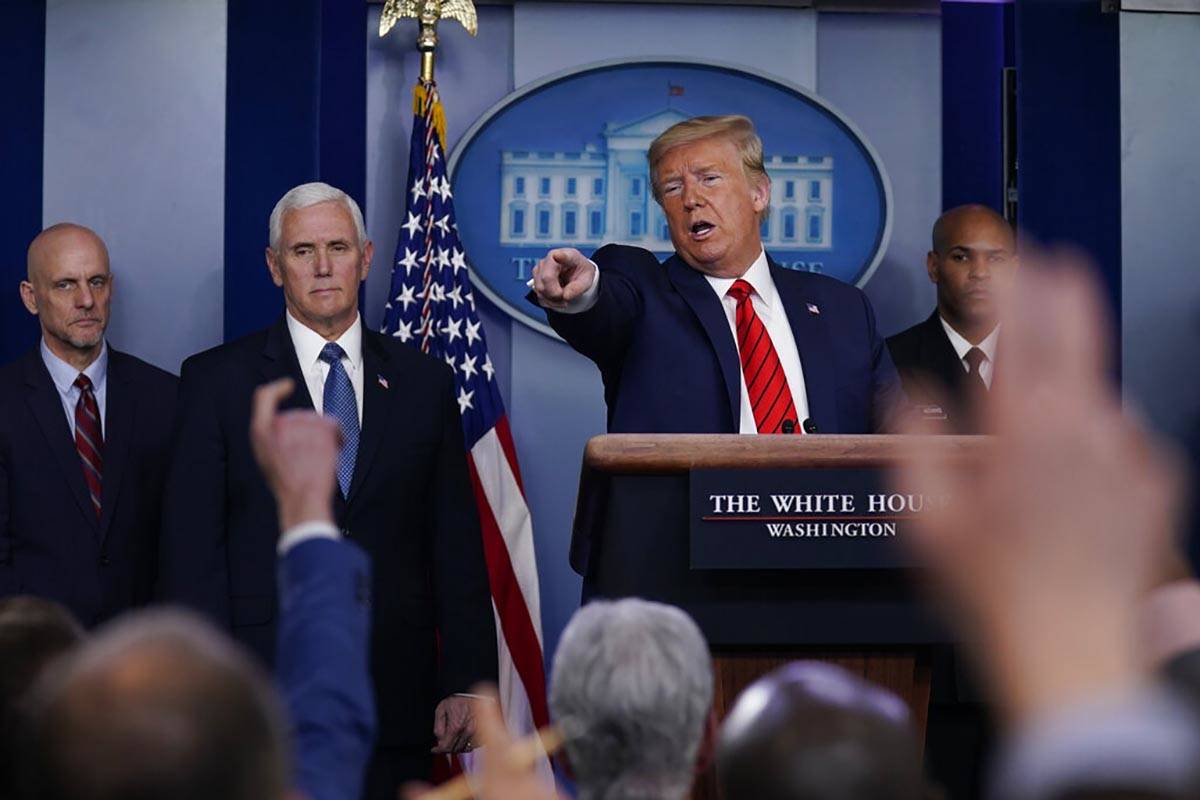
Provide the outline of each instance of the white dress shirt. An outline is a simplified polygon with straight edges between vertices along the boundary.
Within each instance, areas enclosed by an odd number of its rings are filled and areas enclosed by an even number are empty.
[[[335,526],[326,521],[314,520],[299,523],[284,531],[277,544],[277,553],[282,556],[301,543],[316,538],[341,539],[341,534]]]
[[[765,251],[760,251],[759,256],[741,277],[752,286],[751,300],[756,314],[764,325],[774,347],[785,375],[797,414],[796,423],[798,430],[809,415],[803,371],[793,333],[788,321],[787,314],[770,273]],[[726,294],[737,278],[720,278],[704,275],[722,303],[735,345],[738,340],[736,325],[736,299]],[[741,404],[739,434],[757,434],[757,427],[743,373],[739,368]]]
[[[320,354],[327,342],[323,337],[294,318],[289,311],[285,316],[299,365],[315,409],[318,414],[323,413],[323,399],[324,387],[330,366],[319,358]],[[363,420],[363,379],[361,318],[356,317],[355,322],[335,341],[345,353],[341,361],[350,379],[355,396],[360,428]]]
[[[980,375],[986,385],[990,390],[994,371],[994,364],[1000,327],[998,324],[987,337],[977,345],[973,345],[960,334],[943,318],[939,314],[939,319],[965,371],[970,372],[970,367],[965,357],[971,348],[977,347],[984,353],[985,359],[980,365],[979,369]]]
[[[809,414],[802,365],[787,314],[771,276],[765,250],[761,252],[742,276],[752,287],[751,301],[757,315],[764,325],[778,356],[792,396],[797,416],[796,422],[798,431]],[[736,299],[725,294],[737,278],[718,278],[705,275],[706,279],[722,304],[735,345],[738,340],[736,328]],[[757,434],[757,428],[744,377],[739,368],[741,388],[739,434]],[[562,313],[580,313],[590,309],[595,303],[598,296],[599,270],[597,266],[592,282],[587,290],[563,309],[557,309]]]
[[[41,356],[59,395],[67,418],[72,440],[75,436],[75,411],[82,392],[73,384],[80,374],[79,370],[61,359],[50,350],[43,337],[40,347]],[[102,437],[106,429],[106,394],[108,351],[106,342],[103,342],[100,354],[82,373],[92,381],[93,393],[98,406]]]

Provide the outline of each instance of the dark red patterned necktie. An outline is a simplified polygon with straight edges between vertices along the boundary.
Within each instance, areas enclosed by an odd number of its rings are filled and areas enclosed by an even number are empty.
[[[736,299],[736,325],[738,350],[745,382],[758,433],[778,433],[785,419],[797,422],[793,398],[778,356],[766,328],[755,312],[751,299],[752,286],[746,281],[738,278],[726,293]]]
[[[75,444],[81,459],[84,476],[97,517],[101,515],[101,498],[103,463],[103,440],[98,405],[94,395],[92,382],[87,376],[81,373],[75,381],[74,386],[80,389],[80,396],[75,409]]]

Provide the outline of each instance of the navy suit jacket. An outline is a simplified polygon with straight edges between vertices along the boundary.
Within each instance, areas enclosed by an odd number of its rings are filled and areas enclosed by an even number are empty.
[[[295,545],[279,559],[278,574],[280,615],[276,674],[290,714],[295,762],[295,782],[309,800],[354,800],[361,795],[364,773],[372,748],[376,723],[368,670],[368,648],[370,589],[369,560],[360,548],[349,542],[319,537]]]
[[[981,428],[968,407],[968,393],[967,374],[942,325],[937,310],[926,320],[888,338],[887,345],[909,398],[916,404],[940,407],[946,415],[945,432],[966,434],[981,433]]]
[[[740,427],[740,357],[722,305],[704,276],[675,255],[661,265],[650,251],[621,245],[605,245],[591,257],[600,266],[599,295],[593,308],[575,315],[547,311],[551,326],[575,349],[598,363],[604,383],[610,433],[737,433]],[[878,331],[870,303],[860,290],[829,277],[787,270],[770,260],[770,271],[788,316],[802,364],[810,418],[821,433],[870,433],[885,430],[905,401],[893,365]]]
[[[431,746],[434,709],[438,700],[485,680],[495,680],[497,668],[495,628],[478,518],[468,475],[461,423],[453,391],[453,377],[446,365],[395,340],[363,328],[363,426],[348,500],[334,496],[335,515],[343,536],[365,548],[373,563],[371,658],[382,745]],[[252,455],[248,435],[252,393],[257,386],[285,376],[294,379],[297,388],[284,407],[313,408],[283,316],[270,328],[186,359],[182,369],[176,445],[166,486],[160,588],[164,599],[195,607],[210,616],[270,665],[274,661],[277,616],[275,563],[278,522],[275,502]]]
[[[151,601],[155,574],[163,478],[168,460],[178,379],[169,373],[109,347],[105,412],[101,517],[96,518],[62,401],[43,362],[37,345],[18,360],[0,368],[0,596],[30,594],[61,602],[88,628],[125,610]]]

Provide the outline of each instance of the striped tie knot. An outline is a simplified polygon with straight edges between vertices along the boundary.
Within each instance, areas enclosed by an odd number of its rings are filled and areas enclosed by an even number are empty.
[[[93,389],[93,385],[91,379],[86,374],[80,373],[73,383],[74,386],[84,392],[91,392]]]
[[[345,356],[345,351],[336,343],[330,342],[325,344],[319,356],[320,360],[328,364],[332,364],[339,361]]]
[[[735,299],[738,305],[748,300],[754,289],[749,282],[743,279],[737,279],[727,291],[727,294]]]

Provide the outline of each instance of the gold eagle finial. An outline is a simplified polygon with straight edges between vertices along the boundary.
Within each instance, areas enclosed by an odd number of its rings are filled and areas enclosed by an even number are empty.
[[[454,19],[460,22],[471,36],[475,36],[477,32],[477,14],[472,0],[387,0],[380,17],[380,26],[379,33],[381,37],[387,34],[400,19],[411,18],[419,20],[423,28],[427,25],[435,25],[439,19]]]

